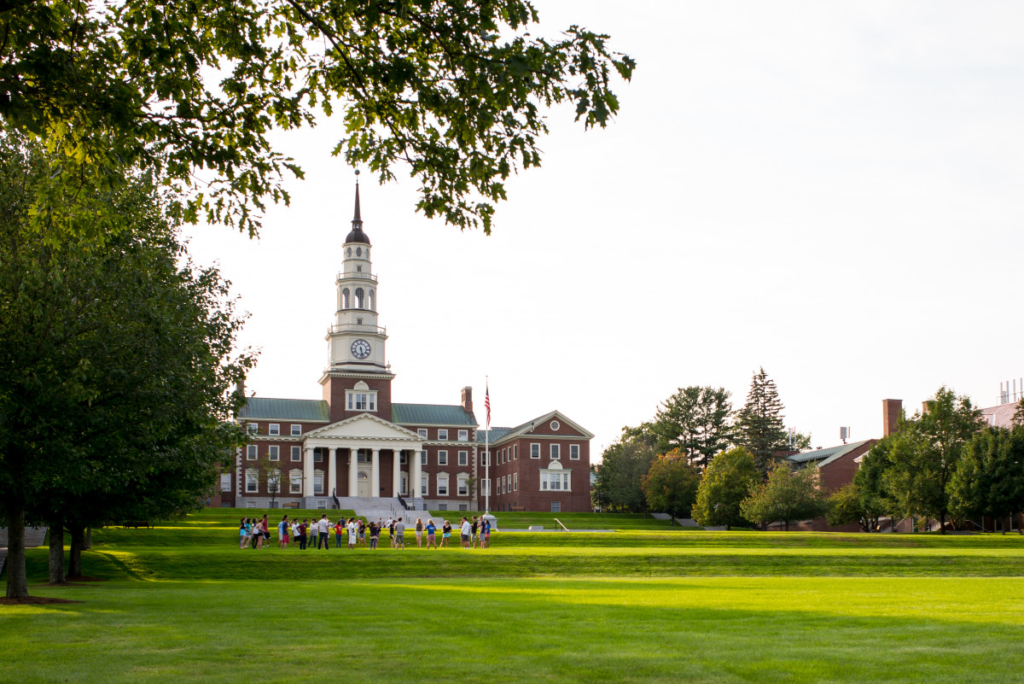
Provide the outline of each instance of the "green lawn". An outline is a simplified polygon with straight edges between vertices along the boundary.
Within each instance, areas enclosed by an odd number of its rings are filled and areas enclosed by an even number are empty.
[[[625,531],[609,534],[494,534],[492,550],[391,550],[385,538],[379,551],[238,550],[237,521],[243,511],[215,510],[146,530],[99,529],[84,559],[86,574],[112,581],[65,588],[32,586],[33,594],[80,600],[84,603],[0,607],[0,682],[270,682],[334,680],[348,682],[563,682],[1024,682],[1024,538],[1019,536],[841,535],[806,533],[710,532],[639,526],[606,517],[600,525]],[[46,549],[29,552],[29,572],[36,582],[46,581]]]

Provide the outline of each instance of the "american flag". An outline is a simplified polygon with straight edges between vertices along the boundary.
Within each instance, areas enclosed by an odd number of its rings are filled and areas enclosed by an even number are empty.
[[[491,420],[491,408],[489,396],[489,384],[485,386],[485,399],[486,421],[486,426],[488,430]]]

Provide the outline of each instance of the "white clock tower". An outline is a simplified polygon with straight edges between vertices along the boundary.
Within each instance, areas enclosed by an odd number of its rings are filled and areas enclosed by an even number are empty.
[[[357,180],[354,217],[351,230],[345,239],[343,267],[336,280],[337,294],[337,308],[334,323],[329,329],[327,337],[329,355],[327,373],[339,372],[354,373],[389,373],[385,355],[386,329],[378,326],[378,280],[372,269],[370,240],[363,231],[360,208],[359,187]]]

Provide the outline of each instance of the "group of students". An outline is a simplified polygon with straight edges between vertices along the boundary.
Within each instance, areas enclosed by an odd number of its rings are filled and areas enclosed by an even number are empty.
[[[356,518],[340,519],[333,524],[324,513],[320,519],[289,520],[286,514],[277,526],[279,549],[297,545],[300,549],[315,548],[329,549],[329,537],[332,530],[335,534],[335,548],[341,548],[343,539],[347,537],[347,547],[352,550],[358,546],[366,547],[369,536],[369,549],[377,549],[382,530],[387,530],[392,548],[405,548],[405,531],[407,526],[402,517],[367,523]],[[462,549],[489,548],[491,525],[489,520],[473,516],[471,521],[463,516],[458,530]],[[433,520],[429,518],[425,524],[421,518],[417,518],[414,527],[417,547],[422,548],[425,533],[427,547],[436,549],[448,546],[454,527],[445,519],[440,529],[441,541],[438,546],[437,537],[438,529]],[[252,518],[242,518],[240,525],[241,548],[251,547],[261,549],[269,538],[268,516],[264,515],[262,519]]]

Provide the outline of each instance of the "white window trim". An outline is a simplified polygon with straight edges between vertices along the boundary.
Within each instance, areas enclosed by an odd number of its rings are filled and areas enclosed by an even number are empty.
[[[518,446],[517,444],[513,446],[513,460],[517,460],[518,454]]]
[[[280,424],[276,423],[269,423],[268,426],[268,434],[271,436],[280,436]]]
[[[426,428],[418,428],[417,431],[418,436],[423,437],[421,438],[428,439],[429,437],[429,430]]]
[[[460,450],[458,453],[458,466],[468,466],[469,464],[468,451],[464,450]]]
[[[438,441],[448,441],[448,430],[443,428],[438,428]]]
[[[301,462],[302,452],[301,447],[297,446],[292,446],[290,458],[291,462]]]
[[[220,477],[221,492],[232,492],[231,476],[232,477],[230,473],[222,473]]]
[[[554,432],[557,432],[560,428],[561,426],[558,420],[552,420],[549,424],[550,429]]]
[[[540,443],[530,443],[530,459],[541,459],[540,453],[541,451],[540,447],[541,447]],[[533,454],[536,450],[536,456]]]
[[[259,424],[256,422],[248,422],[246,425],[246,430],[248,434],[258,434],[259,430]]]
[[[572,460],[580,460],[581,456],[581,450],[579,444],[570,444],[569,459]],[[573,453],[575,449],[575,457]]]
[[[278,445],[268,445],[268,457],[270,461],[280,461],[280,449]]]
[[[448,465],[448,450],[438,450],[438,466],[444,466]]]
[[[313,481],[313,490],[315,495],[323,496],[325,491],[325,481],[324,472],[321,470],[314,470]],[[319,477],[319,489],[317,486],[317,480]]]
[[[291,469],[289,472],[289,493],[302,493],[302,482],[303,478],[301,469]]]
[[[258,457],[258,452],[257,445],[251,444],[246,446],[246,461],[256,461]]]
[[[513,492],[518,491],[518,473],[513,473]]]
[[[346,391],[345,405],[347,411],[377,412],[378,405],[377,396],[378,392],[375,390],[361,390],[351,389]],[[366,395],[367,404],[367,408],[355,408],[355,402],[354,397],[357,395]]]
[[[560,444],[553,443],[549,445],[549,455],[551,460],[560,460]]]
[[[245,472],[245,492],[248,494],[252,493],[257,494],[259,493],[259,486],[258,471],[255,469],[247,469]],[[254,488],[250,490],[250,484],[254,484]]]
[[[458,430],[458,441],[463,442],[468,441],[469,437],[468,438],[469,430]]]
[[[564,491],[571,492],[571,471],[566,469],[540,469],[540,491],[545,492],[562,492]],[[549,488],[550,474],[558,474],[560,487],[557,489]]]
[[[290,424],[290,432],[291,436],[301,436],[302,432],[302,428],[301,424]]]
[[[481,478],[479,482],[480,482],[480,495],[485,496],[490,496],[490,480],[488,479]]]
[[[438,473],[436,478],[437,496],[449,496],[449,477],[447,473]],[[442,486],[444,490],[442,493]]]
[[[428,453],[426,450],[422,450],[418,453],[420,453],[421,465],[428,465]]]
[[[456,479],[457,481],[457,496],[469,496],[468,483],[468,476],[465,474],[459,474]]]
[[[429,496],[429,473],[421,472],[420,492],[420,496]]]

